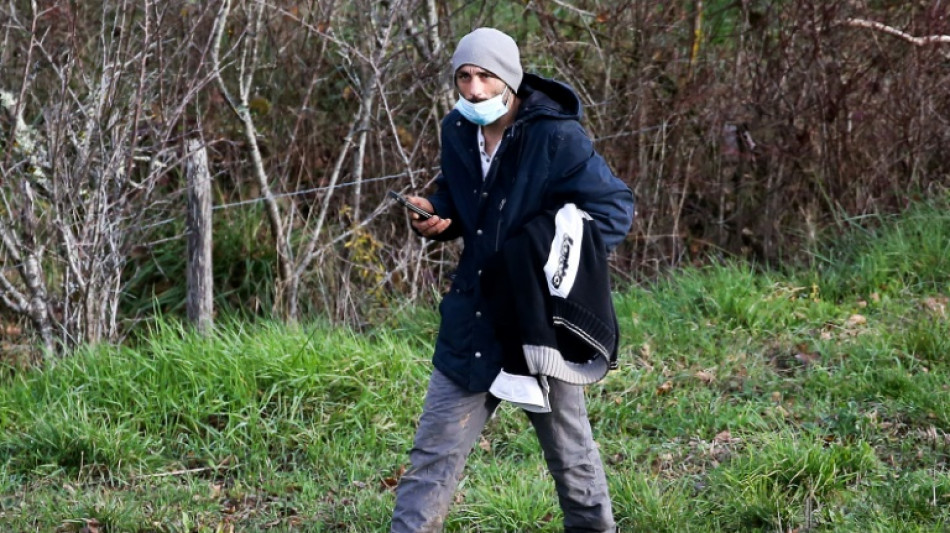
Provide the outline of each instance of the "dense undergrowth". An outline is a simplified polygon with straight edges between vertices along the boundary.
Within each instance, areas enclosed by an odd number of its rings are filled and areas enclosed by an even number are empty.
[[[650,284],[623,288],[615,298],[623,335],[620,369],[589,389],[591,419],[607,465],[619,531],[939,531],[950,527],[950,326],[948,319],[950,216],[943,205],[927,204],[856,231],[813,254],[812,264],[778,273],[730,263],[684,270]],[[423,396],[438,317],[432,308],[412,308],[359,332],[318,323],[298,327],[224,320],[209,337],[196,336],[174,321],[159,322],[129,345],[91,347],[40,370],[23,373],[5,367],[0,387],[0,523],[8,531],[324,531],[387,532],[394,487],[404,466]],[[557,498],[526,417],[504,405],[473,452],[446,530],[470,532],[560,532]]]
[[[439,165],[441,122],[458,97],[447,71],[456,42],[475,27],[494,26],[514,36],[525,71],[564,81],[574,88],[583,106],[582,124],[612,171],[634,191],[638,212],[628,239],[616,250],[617,273],[641,283],[681,267],[734,256],[774,267],[799,259],[825,230],[839,230],[843,218],[900,213],[913,200],[938,194],[950,184],[950,96],[946,38],[950,29],[945,2],[826,0],[535,1],[451,0],[263,2],[255,0],[130,2],[90,0],[76,2],[0,2],[0,234],[0,359],[37,363],[46,351],[61,356],[86,343],[117,343],[157,315],[183,318],[186,271],[189,201],[205,157],[211,180],[214,304],[219,313],[302,321],[318,316],[360,329],[386,318],[392,298],[429,306],[458,254],[458,246],[420,241],[386,193],[431,194]]]

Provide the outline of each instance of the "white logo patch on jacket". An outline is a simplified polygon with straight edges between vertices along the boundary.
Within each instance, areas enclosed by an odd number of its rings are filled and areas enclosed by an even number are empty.
[[[570,203],[565,205],[556,213],[554,238],[551,244],[549,255],[544,267],[544,271],[550,294],[564,298],[570,294],[576,278],[581,254],[581,246],[584,232],[583,221],[591,218],[587,213],[577,208],[575,204]]]

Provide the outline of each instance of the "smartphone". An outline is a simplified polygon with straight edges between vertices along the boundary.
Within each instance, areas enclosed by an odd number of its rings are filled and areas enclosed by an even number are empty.
[[[395,191],[389,191],[389,196],[411,211],[419,215],[423,219],[428,219],[432,217],[434,213],[430,213],[410,202],[403,196]]]

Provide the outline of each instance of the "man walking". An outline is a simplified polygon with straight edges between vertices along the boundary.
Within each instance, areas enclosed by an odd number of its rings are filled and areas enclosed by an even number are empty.
[[[632,191],[611,172],[580,123],[582,103],[568,85],[523,72],[518,47],[511,37],[493,28],[478,28],[461,39],[452,58],[452,71],[460,100],[442,122],[441,172],[435,193],[427,198],[409,197],[410,202],[436,215],[424,220],[412,213],[412,227],[423,237],[438,240],[463,239],[464,246],[451,287],[440,305],[441,323],[433,359],[434,367],[410,457],[411,466],[399,482],[392,524],[394,533],[440,531],[469,453],[500,400],[488,391],[503,367],[503,350],[482,281],[491,259],[511,236],[541,214],[572,203],[592,220],[602,238],[603,253],[621,243],[632,222],[634,206]],[[554,378],[546,381],[546,404],[540,412],[526,411],[534,428],[556,487],[567,532],[612,532],[616,530],[605,473],[587,415],[584,388]]]

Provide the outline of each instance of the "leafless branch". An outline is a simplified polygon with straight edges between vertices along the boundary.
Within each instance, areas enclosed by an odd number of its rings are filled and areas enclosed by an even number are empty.
[[[840,22],[841,25],[858,28],[864,28],[876,30],[901,39],[906,41],[916,46],[927,46],[933,44],[950,44],[950,35],[931,35],[919,37],[914,36],[891,26],[875,21],[854,18],[850,18]]]
[[[258,142],[258,135],[256,126],[250,112],[249,97],[257,62],[263,4],[257,2],[254,17],[254,23],[249,40],[242,48],[242,57],[238,74],[239,84],[239,94],[237,102],[231,95],[221,74],[220,49],[231,7],[231,0],[225,0],[215,21],[214,42],[212,57],[212,65],[219,88],[242,124],[249,147],[255,176],[263,198],[272,234],[278,254],[278,267],[280,274],[277,291],[279,301],[287,285],[294,276],[291,261],[292,256],[279,206],[273,194]],[[292,303],[288,318],[296,319]],[[249,64],[246,58],[249,53],[251,57]]]

